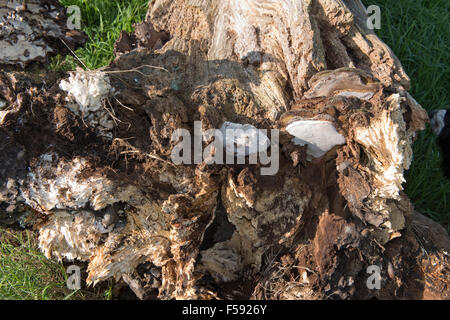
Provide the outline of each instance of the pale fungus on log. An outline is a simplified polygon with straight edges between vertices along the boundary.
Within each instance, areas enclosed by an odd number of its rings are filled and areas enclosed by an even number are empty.
[[[294,143],[300,145],[307,145],[307,155],[310,156],[309,161],[312,157],[319,158],[325,155],[331,149],[336,146],[345,144],[345,137],[338,133],[333,125],[331,121],[309,120],[298,120],[291,123],[286,127],[286,131],[295,137],[293,140]]]
[[[37,228],[41,249],[50,258],[88,262],[88,283],[95,284],[107,279],[124,280],[139,298],[181,299],[240,298],[269,299],[292,299],[449,298],[449,236],[441,226],[415,212],[403,190],[404,174],[411,164],[415,132],[424,129],[429,117],[408,93],[409,80],[395,54],[367,27],[365,9],[359,0],[150,0],[146,20],[134,34],[123,34],[116,46],[117,58],[103,71],[79,71],[63,79],[50,72],[37,77],[31,71],[19,77],[16,71],[3,71],[0,76],[0,101],[5,101],[0,117],[0,220]],[[236,127],[280,130],[279,153],[275,154],[273,135],[262,136],[262,144],[280,165],[275,175],[264,175],[260,169],[268,163],[174,164],[170,155],[177,142],[171,136],[181,128],[193,135],[195,122],[201,122],[203,131]],[[30,57],[44,57],[51,50],[40,36],[42,29],[23,27]],[[382,281],[381,290],[369,290],[367,267],[380,266]],[[26,65],[27,59],[11,55],[12,47],[0,54],[0,64]],[[244,147],[246,157],[255,151],[246,144],[253,134],[226,142]],[[82,88],[91,80],[105,90],[92,92]],[[108,118],[98,114],[106,103]],[[108,137],[96,125],[107,127]],[[64,31],[51,29],[57,37]],[[9,15],[15,10],[5,7]]]

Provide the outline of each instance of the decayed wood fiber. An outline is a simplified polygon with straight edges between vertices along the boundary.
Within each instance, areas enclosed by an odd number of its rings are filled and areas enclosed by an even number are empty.
[[[234,0],[151,0],[145,22],[133,34],[123,33],[116,47],[117,59],[104,71],[115,93],[106,98],[116,120],[110,139],[98,135],[98,131],[69,109],[65,91],[60,90],[57,76],[43,90],[39,80],[30,81],[32,89],[19,87],[14,81],[16,72],[2,73],[1,92],[9,107],[0,113],[0,139],[8,142],[1,146],[0,161],[2,168],[17,158],[10,170],[0,170],[0,200],[11,220],[18,210],[23,223],[34,224],[40,234],[40,247],[50,258],[87,260],[90,284],[111,278],[124,279],[140,298],[255,298],[259,299],[448,298],[448,235],[440,226],[416,213],[403,191],[404,171],[408,169],[413,155],[411,147],[417,131],[424,129],[428,116],[409,94],[409,79],[392,51],[365,26],[365,10],[359,1],[319,0],[312,1]],[[225,121],[281,130],[279,174],[268,176],[260,175],[260,165],[174,165],[169,158],[175,143],[169,138],[176,129],[183,128],[193,131],[193,122],[202,120],[203,129],[220,128]],[[300,121],[329,121],[346,140],[318,159],[307,158],[307,148],[294,144],[285,126]],[[381,290],[369,290],[366,285],[369,265],[381,266],[383,283]]]

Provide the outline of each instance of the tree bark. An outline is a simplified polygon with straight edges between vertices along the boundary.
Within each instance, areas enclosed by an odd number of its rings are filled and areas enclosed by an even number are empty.
[[[421,106],[408,94],[409,80],[395,54],[367,27],[365,9],[359,0],[228,0],[150,0],[146,21],[131,34],[123,33],[116,45],[116,60],[104,71],[78,71],[62,85],[57,76],[47,75],[45,88],[39,78],[26,87],[17,84],[14,72],[2,74],[2,94],[9,107],[0,112],[1,164],[0,187],[2,213],[40,230],[40,248],[51,258],[88,261],[88,282],[94,284],[110,278],[124,279],[139,297],[210,299],[215,298],[294,299],[449,298],[449,234],[440,226],[415,212],[403,190],[404,174],[412,162],[412,145],[417,132],[424,129],[428,118]],[[277,175],[261,175],[262,164],[222,165],[174,165],[170,156],[177,142],[170,139],[180,127],[194,133],[194,121],[201,121],[203,130],[219,128],[226,122],[251,125],[260,129],[280,129],[279,169]],[[346,141],[333,143],[318,157],[313,142],[304,147],[295,142],[295,134],[314,131],[316,124]],[[72,87],[101,82],[104,91],[89,92],[89,101],[81,100]],[[381,268],[381,288],[371,290],[369,266]],[[316,138],[322,142],[332,137],[318,131]],[[102,109],[93,108],[94,100],[102,101]]]

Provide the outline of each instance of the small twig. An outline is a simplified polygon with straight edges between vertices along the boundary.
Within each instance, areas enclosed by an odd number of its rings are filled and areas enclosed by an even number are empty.
[[[108,73],[112,74],[117,73],[136,72],[144,76],[144,77],[148,77],[149,76],[138,70],[139,69],[143,67],[146,67],[155,69],[162,70],[170,74],[171,74],[168,70],[162,67],[155,66],[149,65],[142,65],[135,68],[124,70],[119,70],[103,71],[101,72]]]
[[[383,252],[386,250],[385,247],[380,244],[376,239],[371,239],[382,249],[382,253]]]
[[[119,140],[120,142],[120,140],[124,141],[133,139],[136,137],[131,137],[127,138],[117,138],[113,140]]]
[[[130,149],[132,150],[121,151],[123,152],[119,153],[124,155],[131,154],[141,154],[145,156],[165,163],[170,165],[174,167],[176,167],[176,165],[171,162],[167,160],[165,160],[158,156],[150,153],[144,153],[138,150],[132,146],[127,143],[125,143],[121,145]],[[122,141],[124,141],[124,139],[119,138],[115,138],[114,141],[118,141],[119,143]],[[132,138],[128,138],[126,139],[130,139]]]
[[[85,118],[84,113],[85,112],[81,111],[81,119],[86,128],[90,127],[86,124],[86,123],[84,119]]]
[[[309,268],[301,266],[297,266],[295,265],[291,267],[296,268],[297,268],[305,270],[311,273],[315,274],[317,273],[313,270]]]
[[[168,164],[174,167],[176,167],[176,165],[169,161],[163,159],[157,156],[150,153],[146,153],[145,155],[156,160],[158,160]]]
[[[107,101],[111,108],[112,109],[110,110],[107,108],[105,103],[103,103],[103,106],[104,108],[112,118],[114,121],[117,127],[117,124],[118,126],[117,122],[123,123],[123,121],[122,121],[116,117],[113,113],[113,111],[110,111],[114,109],[113,108],[108,98],[104,99]]]
[[[72,54],[82,65],[86,70],[90,70],[89,69],[83,62],[75,53],[65,42],[63,39],[59,38],[65,46],[69,49]]]
[[[114,96],[113,97],[119,104],[119,105],[128,110],[133,112],[135,111],[131,108],[126,106],[121,102]]]

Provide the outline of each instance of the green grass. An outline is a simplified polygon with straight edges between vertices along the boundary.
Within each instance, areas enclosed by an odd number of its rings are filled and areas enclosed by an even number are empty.
[[[95,69],[109,64],[114,57],[113,50],[115,41],[117,40],[122,30],[129,32],[133,30],[133,24],[143,21],[147,12],[148,4],[148,0],[62,0],[59,2],[66,6],[75,5],[79,6],[81,10],[81,28],[87,34],[88,38],[86,45],[76,51],[76,55],[80,58],[89,69]],[[70,56],[66,57],[58,56],[52,60],[51,69],[64,70],[74,70],[77,64],[74,58]]]
[[[450,38],[449,18],[450,0],[363,0],[365,5],[379,5],[382,13],[381,29],[376,32],[390,47],[399,58],[411,80],[411,88],[410,92],[415,98],[427,111],[438,109],[450,108],[449,96],[450,54],[449,48]],[[406,192],[411,199],[417,211],[427,215],[445,225],[448,229],[450,225],[450,180],[444,177],[441,167],[441,156],[434,136],[429,127],[428,129],[420,134],[414,145],[414,159],[411,167],[406,176],[407,182],[405,186]]]
[[[99,288],[95,290],[87,290],[83,289],[74,291],[67,288],[67,274],[63,265],[48,259],[40,252],[37,246],[37,236],[31,231],[10,231],[0,226],[0,300],[58,300],[87,299],[106,299],[110,298],[110,289],[105,290]]]

